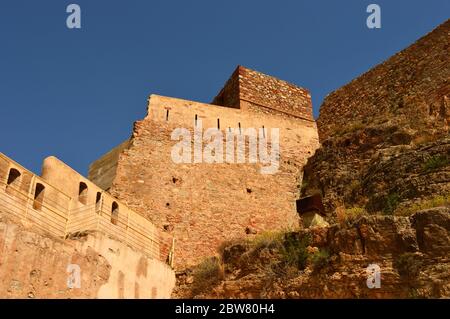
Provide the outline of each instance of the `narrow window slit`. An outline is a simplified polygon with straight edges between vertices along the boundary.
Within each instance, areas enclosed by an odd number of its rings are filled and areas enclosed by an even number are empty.
[[[100,192],[97,192],[96,197],[96,210],[97,212],[101,210],[101,200],[102,196]]]
[[[6,186],[6,191],[9,192],[10,188],[18,188],[20,181],[21,174],[17,169],[11,168],[9,172],[9,173]]]
[[[119,214],[119,205],[115,202],[114,201],[112,205],[111,218],[111,222],[112,224],[116,225],[118,224]]]
[[[88,191],[88,187],[84,182],[80,182],[79,185],[79,194],[78,199],[81,204],[86,205],[87,203]]]
[[[33,209],[37,210],[41,210],[43,204],[45,191],[45,187],[43,184],[37,183],[35,187],[35,192],[34,196]]]

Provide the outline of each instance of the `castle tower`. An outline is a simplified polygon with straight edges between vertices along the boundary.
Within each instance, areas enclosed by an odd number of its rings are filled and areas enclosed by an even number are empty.
[[[214,255],[222,242],[236,238],[244,238],[267,230],[278,230],[299,226],[295,203],[299,196],[302,166],[319,145],[316,126],[312,114],[311,98],[307,90],[249,69],[239,66],[211,104],[207,104],[167,97],[152,95],[149,99],[147,118],[135,123],[134,130],[131,138],[90,165],[89,178],[150,220],[167,234],[175,237],[175,267],[179,269],[200,262],[204,257]],[[227,132],[234,129],[235,135],[246,134],[250,127],[263,134],[272,152],[275,140],[271,128],[279,129],[279,168],[272,174],[262,173],[262,168],[268,166],[260,162],[249,162],[250,138],[245,137],[246,155],[244,163],[229,162],[217,163],[197,162],[175,163],[171,153],[179,140],[171,140],[176,129],[185,129],[193,138],[200,122],[204,133],[209,128],[218,128],[222,134],[225,154]],[[191,145],[195,148],[193,139]]]
[[[269,111],[276,112],[308,121],[314,121],[312,111],[311,96],[307,90],[284,81],[241,66],[238,66],[224,87],[214,99],[211,104],[241,109],[254,112]]]

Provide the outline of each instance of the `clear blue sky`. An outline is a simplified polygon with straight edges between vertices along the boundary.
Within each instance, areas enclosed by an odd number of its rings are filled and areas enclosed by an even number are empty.
[[[133,122],[144,117],[146,110],[146,98],[152,93],[207,102],[217,93],[236,66],[240,64],[294,83],[311,91],[316,117],[324,96],[413,42],[450,17],[450,0],[415,1],[411,0],[280,1],[206,0],[176,1],[100,0],[42,1],[0,0],[0,151],[39,174],[42,160],[49,155],[55,155],[80,172],[86,175],[88,164],[130,136]],[[366,27],[366,6],[371,3],[380,4],[382,11],[382,29],[372,31]],[[66,6],[71,3],[80,4],[82,11],[82,30],[71,30],[66,27]]]

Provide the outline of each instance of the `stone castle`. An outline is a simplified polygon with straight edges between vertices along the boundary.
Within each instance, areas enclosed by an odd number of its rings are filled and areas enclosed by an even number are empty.
[[[135,123],[132,137],[90,165],[87,179],[53,156],[44,161],[41,176],[35,175],[4,155],[0,155],[0,177],[3,185],[0,191],[0,213],[5,216],[6,225],[19,225],[12,234],[5,225],[1,236],[6,248],[2,253],[6,267],[1,268],[3,283],[0,287],[0,294],[13,297],[22,296],[24,290],[11,288],[11,280],[19,287],[29,282],[28,273],[38,273],[46,259],[58,260],[47,274],[58,278],[58,297],[167,298],[175,284],[174,271],[197,264],[206,257],[215,255],[220,245],[226,241],[250,237],[263,231],[288,229],[298,227],[299,219],[295,203],[298,198],[303,165],[319,145],[316,125],[312,113],[311,96],[307,90],[267,75],[239,66],[223,88],[210,104],[154,95],[149,98],[147,118]],[[191,131],[200,119],[204,129],[214,127],[224,131],[235,128],[245,136],[246,128],[269,130],[277,127],[280,131],[279,170],[274,174],[260,174],[261,163],[209,163],[175,164],[171,158],[171,149],[176,142],[170,138],[175,128],[185,128]],[[34,249],[25,242],[21,261],[9,258],[23,236],[31,231],[36,232],[34,242],[45,241],[45,236],[61,239],[65,254],[64,258],[54,249]],[[67,265],[80,263],[89,288],[80,294],[66,287]],[[91,248],[102,258],[109,276],[92,284],[89,280],[97,275],[99,261],[95,260],[96,268],[92,269],[91,260],[81,263],[79,254],[88,255]],[[44,280],[41,296],[55,297],[54,288],[46,286]],[[12,269],[17,263],[23,267],[21,276]],[[77,241],[84,237],[84,245]],[[250,142],[244,137],[246,145]]]
[[[398,209],[437,195],[449,196],[449,68],[448,39],[450,24],[450,19],[412,45],[328,96],[322,105],[317,127],[312,114],[311,96],[307,90],[239,65],[210,104],[154,95],[149,97],[147,117],[135,123],[131,137],[90,165],[88,178],[83,177],[58,159],[50,157],[44,161],[41,176],[37,176],[0,152],[0,297],[17,298],[170,298],[176,283],[175,272],[194,267],[207,257],[216,256],[224,244],[251,238],[266,231],[287,231],[299,228],[300,216],[311,208],[323,210],[328,221],[339,220],[338,207],[365,210],[375,215],[361,219],[359,224],[324,227],[315,230],[312,246],[328,249],[337,258],[325,281],[320,272],[300,273],[304,278],[295,282],[288,280],[285,287],[291,297],[350,297],[409,296],[411,292],[394,266],[398,255],[412,252],[423,254],[424,262],[433,261],[427,257],[448,255],[448,207],[419,212],[411,217],[379,216],[377,212],[395,215]],[[175,163],[172,158],[173,146],[180,141],[172,139],[173,131],[182,127],[193,134],[199,121],[203,129],[216,128],[225,133],[233,129],[236,139],[243,134],[247,147],[251,142],[245,133],[251,128],[269,132],[272,127],[280,130],[279,168],[275,174],[261,174],[262,163],[248,161],[235,163]],[[235,290],[218,288],[215,295],[236,298],[244,296],[261,297],[254,287],[265,287],[272,273],[257,285],[244,276],[242,282],[232,274],[226,284],[235,284]],[[384,293],[367,294],[365,266],[375,258],[389,272]],[[67,286],[75,268],[79,266],[79,289]],[[435,270],[426,268],[428,272],[416,285],[422,288],[435,274]],[[424,296],[441,296],[433,285]],[[278,288],[266,296],[285,296]],[[267,134],[267,145],[272,145],[271,135]],[[442,280],[448,283],[448,270]],[[296,204],[303,195],[307,200]],[[251,276],[262,269],[253,269]]]
[[[164,233],[175,238],[174,259],[175,269],[196,264],[204,257],[214,255],[222,242],[251,235],[266,230],[276,230],[298,226],[298,216],[295,203],[298,198],[302,166],[319,145],[316,127],[312,114],[311,97],[307,90],[249,69],[239,66],[211,104],[207,104],[153,95],[149,98],[148,115],[144,120],[136,122],[131,138],[92,164],[89,171],[89,179],[129,205],[132,209],[149,219]],[[266,175],[260,173],[259,164],[247,163],[236,164],[224,163],[175,164],[171,158],[171,150],[176,141],[171,140],[171,132],[180,127],[193,130],[195,122],[201,118],[204,129],[217,127],[225,132],[230,128],[240,128],[243,133],[246,128],[280,128],[280,168],[276,174]]]

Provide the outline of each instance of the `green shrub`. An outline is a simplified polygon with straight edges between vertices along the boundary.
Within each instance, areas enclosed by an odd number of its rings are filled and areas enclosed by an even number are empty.
[[[413,253],[405,253],[401,255],[394,261],[394,267],[397,268],[398,272],[399,272],[400,276],[408,278],[413,278],[417,276],[420,272],[421,269],[423,265],[423,263],[419,258],[418,260],[418,256]]]
[[[249,242],[249,246],[254,250],[259,250],[265,248],[275,248],[281,246],[283,237],[284,236],[284,232],[265,231],[257,235],[250,241]]]
[[[389,195],[385,197],[385,200],[383,212],[384,214],[389,215],[393,214],[400,202],[400,196],[396,193],[390,193]]]
[[[412,287],[408,289],[408,298],[413,299],[420,299],[422,298],[417,288]]]
[[[212,257],[214,258],[208,258],[203,260],[200,264],[196,266],[193,272],[193,278],[194,278],[192,291],[193,291],[197,294],[219,282],[223,275],[222,271],[222,267],[218,258]]]
[[[280,250],[282,256],[282,260],[285,265],[295,267],[300,270],[302,270],[306,268],[308,257],[309,255],[306,248],[310,245],[311,240],[310,236],[304,236],[303,238],[299,239],[292,236],[288,236],[284,241],[282,246]]]
[[[329,264],[330,258],[330,256],[328,250],[324,249],[319,249],[319,251],[309,256],[312,266],[313,264],[314,269],[318,269],[317,270],[321,269]]]
[[[348,220],[351,220],[349,221],[355,220],[361,216],[366,215],[368,214],[365,208],[355,206],[355,207],[350,208],[345,211],[347,221]]]
[[[309,184],[307,180],[303,179],[300,191],[303,193],[307,188],[308,188]]]
[[[423,168],[425,172],[430,172],[438,169],[445,166],[449,165],[450,161],[447,155],[436,155],[434,156],[433,156],[425,162]]]
[[[440,195],[424,200],[423,200],[418,203],[416,203],[407,207],[400,207],[395,211],[395,215],[404,216],[409,216],[413,214],[418,211],[432,208],[437,207],[446,206],[450,206],[450,194],[446,194],[448,195]]]
[[[337,221],[342,225],[347,225],[352,222],[359,218],[359,217],[364,215],[368,215],[368,214],[365,208],[360,207],[356,206],[351,208],[346,208],[343,206],[337,206],[335,210]]]

